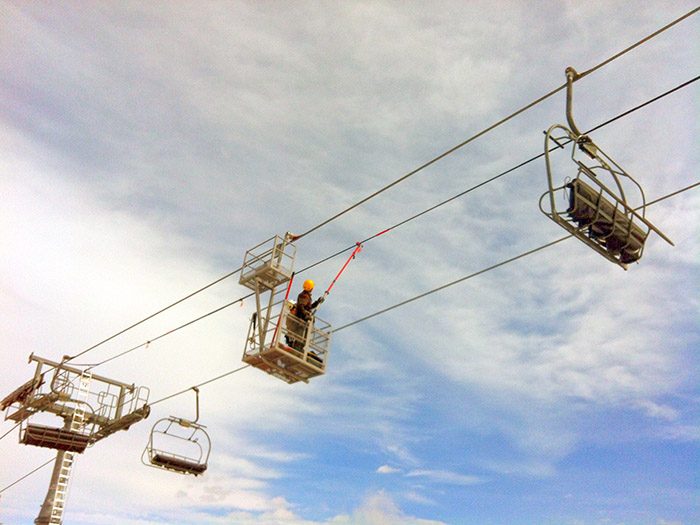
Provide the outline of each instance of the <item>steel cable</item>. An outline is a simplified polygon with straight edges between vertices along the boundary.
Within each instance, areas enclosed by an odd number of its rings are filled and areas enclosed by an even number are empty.
[[[405,305],[475,277],[500,267],[548,248],[574,236],[570,234],[533,249],[527,251],[508,259],[435,288],[391,306],[334,329],[331,333],[335,333]],[[664,196],[648,203],[644,206],[635,209],[636,211],[674,196],[694,188],[700,186],[700,182],[698,182]]]
[[[545,100],[567,87],[565,83],[479,132],[383,187],[357,202],[311,228],[297,237],[300,239],[321,228],[345,214],[442,159]],[[138,326],[222,281],[238,273],[243,268],[239,268],[223,276],[135,323],[123,329],[109,337],[70,357],[65,362],[71,361],[82,356],[109,341]],[[648,41],[693,15],[700,9],[700,7],[692,10],[628,47],[593,67],[578,75],[579,79],[584,77],[603,67],[616,59]]]
[[[518,169],[544,156],[544,153],[540,153],[504,171],[434,205],[399,222],[359,242],[364,244],[387,232],[398,228],[465,195]],[[102,365],[134,351],[148,346],[156,341],[212,315],[252,297],[255,293],[250,293],[244,296],[217,308],[145,342],[128,349],[97,363],[83,366],[89,366],[88,370]],[[662,93],[590,129],[586,133],[600,129],[609,124],[673,93],[700,79],[700,75]],[[300,274],[308,270],[356,248],[356,243],[305,267],[295,273]]]
[[[301,238],[317,230],[387,190],[393,187],[482,136],[547,99],[567,87],[566,82],[558,87],[475,134],[457,145],[440,154],[422,165],[388,184],[308,230],[298,236]],[[593,67],[578,75],[577,80],[592,73],[669,29],[684,20],[695,14],[700,8],[698,7],[681,16],[665,26],[605,60]]]
[[[458,283],[477,276],[542,250],[572,237],[569,235],[528,251],[484,269],[409,299],[337,328],[332,333],[340,331],[419,299]],[[691,185],[659,198],[646,204],[646,207],[662,201],[694,188],[700,186],[700,181]],[[250,365],[246,365],[232,370],[198,384],[196,387],[200,387],[236,373],[250,367]],[[0,492],[1,493],[47,465],[55,460],[51,459],[35,469],[4,488]],[[189,387],[176,393],[166,396],[150,404],[151,406],[156,404],[183,394],[190,391],[193,387]]]
[[[297,238],[302,238],[317,230],[338,218],[452,153],[555,94],[567,86],[564,84],[490,126],[410,172],[308,230]],[[558,243],[571,236],[567,236],[504,261],[493,266],[452,282],[366,317],[335,329],[334,333],[371,318],[440,290],[504,265]],[[158,315],[239,272],[242,268],[238,268],[139,321],[73,356],[65,361],[69,361],[81,356]],[[585,77],[693,15],[697,13],[700,7],[692,10],[651,34],[600,63],[578,75],[578,79]],[[151,342],[237,303],[239,299],[153,339]],[[0,494],[52,462],[53,458],[14,482],[0,490]],[[651,202],[645,206],[650,205],[698,186],[700,182],[680,190]],[[247,365],[226,373],[202,384],[206,384],[247,368]],[[160,402],[190,390],[192,387],[157,401]],[[324,260],[328,259],[354,248],[354,245]],[[148,342],[131,350],[122,352],[120,356],[148,344]],[[608,122],[611,122],[625,115],[621,115]],[[539,157],[539,156],[523,163],[523,165]],[[604,124],[592,129],[599,129]],[[311,268],[320,262],[306,268]]]

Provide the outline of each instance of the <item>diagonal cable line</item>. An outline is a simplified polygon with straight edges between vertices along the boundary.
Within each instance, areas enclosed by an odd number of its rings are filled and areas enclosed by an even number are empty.
[[[544,152],[532,157],[496,175],[477,184],[426,209],[397,223],[390,227],[359,242],[363,244],[372,240],[382,234],[393,230],[457,199],[524,166],[544,157]],[[700,76],[696,76],[636,106],[625,111],[586,131],[585,134],[591,133],[604,127],[618,120],[695,82],[700,79]],[[331,259],[341,255],[355,248],[353,244],[302,269],[296,273],[300,273],[326,262]]]
[[[140,325],[162,313],[187,300],[239,272],[242,267],[241,267],[227,274],[204,286],[169,305],[162,308],[156,312],[110,336],[86,349],[70,357],[66,362],[71,361],[93,350],[111,340]]]
[[[335,220],[394,186],[400,183],[442,159],[545,100],[567,87],[565,83],[479,132],[383,187],[357,202],[309,229],[298,237],[299,240]],[[82,356],[109,341],[142,324],[160,314],[187,300],[239,272],[241,267],[223,276],[150,315],[76,354],[67,358],[67,362]],[[628,47],[580,74],[578,78],[586,76],[601,68],[639,46],[645,43],[696,13],[700,7],[692,10]]]
[[[510,120],[535,106],[567,87],[565,83],[482,130],[402,176],[379,189],[357,202],[351,205],[298,236],[302,238],[326,225],[361,205],[439,161]],[[700,6],[690,11],[628,47],[580,74],[578,80],[594,72],[641,45],[695,14],[700,8]]]
[[[433,294],[508,264],[548,248],[568,239],[574,236],[570,234],[505,260],[483,269],[467,275],[435,288],[363,317],[359,319],[336,328],[330,333],[335,333],[388,312],[395,309]],[[698,182],[664,196],[656,199],[636,209],[637,210],[644,208],[694,188],[700,186],[700,182]]]
[[[387,312],[423,298],[440,291],[518,260],[548,248],[572,237],[572,235],[568,235],[537,247],[478,271],[403,301],[357,320],[353,321],[333,330],[331,333],[335,333],[368,320]],[[638,207],[637,210],[642,209],[700,186],[700,181],[651,201],[643,206]],[[215,377],[195,385],[198,388],[234,374],[250,367],[250,365],[244,365]],[[193,387],[189,387],[180,391],[162,398],[150,404],[150,406],[189,392]]]
[[[14,426],[8,431],[1,436],[0,435],[0,440],[1,440],[11,433],[17,428],[20,426],[21,422],[21,421]]]
[[[86,365],[75,365],[78,366],[88,366],[86,370],[90,370],[114,360],[138,349],[146,347],[156,341],[191,325],[206,318],[243,301],[248,298],[252,297],[255,293],[250,293],[242,297],[217,308],[202,315],[181,325],[180,325],[145,342],[123,351],[117,354],[97,363]]]
[[[304,237],[319,229],[394,186],[400,183],[494,129],[564,89],[567,84],[563,84],[543,96],[502,119],[401,177],[301,234],[299,238]],[[566,239],[561,238],[485,269],[442,286],[437,289],[430,291],[366,317],[335,329],[334,333],[408,303],[457,283],[476,276],[542,250]],[[167,306],[96,344],[67,359],[69,361],[83,355],[126,332],[239,272],[242,268],[238,268]],[[637,42],[580,74],[579,79],[590,74],[645,43],[684,20],[697,13],[700,7],[692,10]],[[241,301],[237,300],[151,340],[153,341],[224,309]],[[53,458],[0,490],[0,494],[46,466],[53,462]],[[648,206],[697,187],[699,182],[648,203]],[[248,367],[240,367],[203,383],[204,385],[235,373]],[[190,390],[190,387],[182,392],[157,400],[160,402]],[[335,255],[343,253],[355,247],[351,247]],[[604,124],[592,129],[599,129]]]
[[[55,458],[51,458],[46,462],[41,465],[5,487],[0,490],[0,494],[28,477],[46,466],[55,461]]]
[[[642,39],[591,68],[579,74],[579,78],[585,77],[620,57],[639,46],[640,46],[679,23],[697,13],[700,9],[700,7],[696,7],[678,18]]]
[[[187,388],[175,393],[164,397],[157,400],[148,404],[151,406],[162,402],[178,396],[188,392],[194,388],[198,388],[219,380],[223,378],[227,377],[243,370],[250,367],[252,365],[245,365],[232,370],[198,384]]]
[[[438,203],[399,222],[371,236],[360,242],[362,244],[366,243],[387,232],[398,228],[467,194],[516,170],[545,156],[544,152],[532,157],[443,201]],[[184,328],[253,296],[252,292],[213,310],[197,318],[170,330],[154,338],[126,350],[97,363],[83,366],[89,366],[88,370],[104,364],[141,348],[147,347],[151,343],[156,341]],[[691,84],[700,79],[700,75],[691,79],[652,98],[590,129],[586,133],[600,129],[620,119]],[[308,270],[343,254],[355,248],[354,244],[307,266],[295,273],[300,274]]]
[[[482,274],[494,269],[542,250],[565,240],[571,237],[571,235],[556,240],[494,265],[483,270],[479,271],[430,291],[424,293],[385,309],[337,328],[331,333],[335,333],[365,321],[399,307],[419,299],[458,283]],[[700,186],[700,181],[691,185],[656,199],[643,206],[647,207],[677,195],[694,188]],[[245,369],[250,367],[250,365],[246,365],[224,373],[211,379],[205,381],[195,386],[199,387],[232,375]],[[53,458],[4,488],[0,490],[0,494],[49,464],[55,460]],[[170,399],[188,392],[193,388],[191,386],[176,393],[169,395],[150,404],[152,405]]]
[[[585,134],[587,134],[597,130],[638,110],[671,94],[683,88],[684,88],[700,79],[700,75],[686,81],[652,98],[643,103],[636,106],[586,131]]]

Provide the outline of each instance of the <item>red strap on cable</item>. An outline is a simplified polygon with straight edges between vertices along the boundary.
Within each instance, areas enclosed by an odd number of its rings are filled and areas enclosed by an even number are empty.
[[[362,249],[363,247],[360,242],[356,242],[356,247],[350,256],[340,270],[328,288],[324,293],[324,296],[327,296],[330,292],[332,288],[340,276],[345,270],[349,264]],[[376,234],[369,239],[375,238],[384,234],[390,231],[394,227],[388,228]]]
[[[340,276],[345,270],[351,261],[351,260],[355,258],[356,254],[360,252],[363,246],[357,241],[356,247],[350,256],[340,270],[328,288],[323,295],[328,295],[336,282]]]

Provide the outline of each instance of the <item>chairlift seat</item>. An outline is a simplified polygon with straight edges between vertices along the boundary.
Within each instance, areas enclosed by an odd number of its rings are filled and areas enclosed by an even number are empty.
[[[84,434],[64,429],[34,424],[28,424],[22,436],[21,442],[24,444],[72,452],[81,453],[86,449],[90,442],[90,437]]]
[[[630,210],[621,202],[614,204],[603,196],[603,190],[598,191],[578,178],[566,185],[569,190],[569,208],[567,212],[572,220],[581,228],[587,228],[589,236],[603,246],[614,256],[619,256],[620,262],[627,264],[637,261],[641,256],[648,233],[644,231],[631,219],[632,215]]]
[[[157,452],[151,459],[151,464],[167,469],[186,474],[201,475],[207,470],[207,463],[200,463],[161,452]]]
[[[182,474],[201,475],[206,471],[211,448],[211,442],[204,426],[196,422],[177,417],[171,416],[157,421],[152,428],[148,442],[142,456],[142,461],[145,465],[163,469]],[[197,410],[197,420],[199,414]]]
[[[627,172],[603,151],[587,136],[581,135],[573,123],[570,112],[572,78],[576,75],[572,68],[567,68],[567,116],[569,128],[559,124],[552,125],[545,133],[545,163],[549,189],[540,197],[539,207],[544,214],[582,242],[610,261],[625,269],[631,263],[641,259],[648,236],[652,230],[672,246],[672,241],[648,220],[645,213],[647,204],[642,186]],[[578,170],[573,181],[560,185],[555,182],[550,152],[565,147],[561,140],[572,144],[570,160],[574,162]],[[557,208],[557,195],[565,195],[569,205],[567,210]],[[542,207],[545,198],[550,206]],[[577,155],[582,149],[586,155]]]

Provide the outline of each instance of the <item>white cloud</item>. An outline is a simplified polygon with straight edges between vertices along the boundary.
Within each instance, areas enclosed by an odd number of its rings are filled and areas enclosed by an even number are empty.
[[[668,421],[674,421],[678,419],[679,415],[678,410],[666,405],[659,404],[650,400],[641,400],[636,404],[640,409],[646,413],[649,417],[661,419]]]
[[[664,428],[660,431],[661,436],[665,439],[682,442],[687,442],[700,441],[700,426],[696,425],[675,425]]]
[[[348,525],[438,525],[444,522],[417,518],[406,515],[399,508],[391,497],[386,492],[378,492],[367,497],[363,504],[350,515],[344,516],[338,516],[329,521],[328,523]]]
[[[417,477],[433,483],[438,483],[458,485],[471,485],[483,483],[485,480],[477,476],[460,474],[453,472],[437,470],[416,469],[408,472],[406,475],[409,477]]]
[[[489,460],[481,461],[480,465],[492,472],[510,477],[516,476],[520,476],[528,478],[550,478],[555,476],[556,470],[550,457],[542,459],[535,459],[524,461],[509,461],[497,460],[499,461]]]
[[[268,468],[263,468],[259,465],[251,461],[224,453],[220,453],[217,457],[217,463],[219,467],[230,473],[234,476],[239,476],[260,479],[276,479],[281,477],[282,475],[279,471]]]
[[[210,525],[226,524],[237,525],[312,525],[334,524],[353,525],[440,525],[444,522],[410,516],[402,511],[391,496],[381,491],[370,495],[350,514],[337,515],[326,520],[306,520],[296,515],[288,501],[281,497],[273,498],[266,502],[266,510],[259,512],[246,512],[242,511],[224,512],[213,507],[209,509],[190,505],[174,507],[168,512],[163,512],[162,516],[170,523],[194,523]],[[118,516],[108,512],[70,512],[71,521],[80,525],[94,523],[137,525],[153,525],[162,521],[139,516],[126,510]],[[427,503],[422,497],[413,500],[420,503]]]
[[[396,473],[401,472],[401,469],[387,465],[383,465],[379,467],[378,467],[376,471],[377,473],[382,474],[392,474]]]
[[[0,236],[0,309],[3,319],[0,390],[8,392],[27,379],[26,355],[31,351],[55,357],[82,349],[237,266],[245,250],[269,234],[312,225],[560,83],[565,65],[588,66],[669,21],[670,10],[640,1],[632,19],[601,3],[546,5],[536,12],[516,3],[497,11],[487,2],[447,2],[440,9],[341,3],[320,11],[309,4],[270,9],[260,4],[212,5],[204,9],[136,4],[67,11],[60,6],[2,5],[10,28],[0,55],[2,77],[0,113]],[[289,386],[251,369],[202,388],[202,418],[214,439],[210,469],[202,480],[182,478],[139,466],[138,459],[153,420],[164,415],[193,416],[193,396],[187,394],[154,406],[153,418],[94,447],[78,463],[69,508],[83,511],[102,500],[107,510],[80,518],[86,523],[144,523],[142,511],[174,523],[302,523],[310,507],[348,523],[428,523],[404,514],[386,493],[373,494],[355,512],[293,493],[292,472],[306,471],[293,482],[314,483],[332,458],[316,454],[317,447],[336,443],[346,469],[395,475],[386,482],[440,484],[454,496],[493,475],[555,477],[558,462],[595,434],[611,440],[594,417],[616,409],[646,415],[663,440],[697,441],[687,407],[664,405],[665,395],[696,388],[697,347],[698,195],[690,192],[653,208],[652,219],[678,243],[674,250],[651,238],[643,262],[624,274],[573,240],[335,335],[328,374],[307,385]],[[545,178],[540,161],[371,242],[344,275],[322,312],[337,326],[514,255],[562,233],[535,209]],[[300,242],[299,268],[398,221],[541,151],[540,129],[563,117],[563,96],[555,97]],[[252,299],[102,367],[107,376],[152,387],[152,401],[239,366]],[[693,181],[697,160],[691,95],[681,92],[596,134],[605,149],[636,173],[653,197]],[[693,21],[643,47],[577,85],[576,108],[582,124],[602,120],[683,80],[696,60],[691,47],[676,45],[693,37]],[[115,354],[245,294],[232,279],[86,356],[88,362]],[[19,447],[8,439],[0,443],[2,483],[44,461],[48,451]],[[27,522],[47,481],[39,475],[5,497]],[[463,441],[496,441],[506,448],[463,459]],[[404,492],[398,498],[421,504],[451,505],[441,493]],[[316,280],[329,283],[340,263],[336,260],[313,269]],[[356,480],[338,489],[350,498],[367,490]],[[488,472],[472,476],[440,468]],[[133,503],[132,515],[124,515],[123,500]]]
[[[407,501],[413,502],[422,505],[426,505],[433,506],[438,505],[436,501],[428,497],[423,494],[416,491],[410,491],[402,494],[402,498]]]

